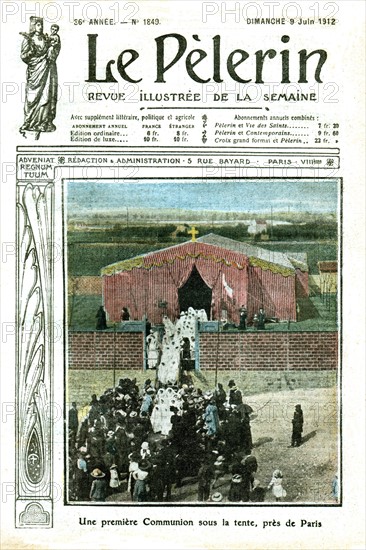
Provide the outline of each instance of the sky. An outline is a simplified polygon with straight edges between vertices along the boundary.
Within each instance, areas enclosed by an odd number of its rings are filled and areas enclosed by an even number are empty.
[[[218,181],[200,181],[172,180],[113,182],[72,181],[67,183],[67,201],[69,216],[81,213],[118,210],[126,208],[174,208],[198,211],[207,210],[243,212],[269,212],[272,206],[273,212],[282,211],[325,213],[337,211],[338,195],[338,183],[337,179],[310,180],[267,180]]]

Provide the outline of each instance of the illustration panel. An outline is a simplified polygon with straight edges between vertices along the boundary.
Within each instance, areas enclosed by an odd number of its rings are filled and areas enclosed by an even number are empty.
[[[117,181],[65,180],[64,197],[67,350],[66,372],[68,464],[66,499],[70,505],[104,502],[117,505],[168,503],[172,505],[303,504],[333,505],[339,503],[339,473],[340,451],[339,398],[340,376],[338,357],[339,331],[340,210],[341,188],[338,179],[261,179],[213,180],[164,178]]]

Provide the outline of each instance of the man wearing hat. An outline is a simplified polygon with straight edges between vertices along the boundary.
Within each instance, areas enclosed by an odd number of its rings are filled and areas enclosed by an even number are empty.
[[[241,475],[239,474],[234,474],[232,477],[231,483],[229,491],[228,500],[231,502],[238,502],[242,501],[243,497],[243,480]]]
[[[303,416],[303,412],[300,403],[294,407],[295,409],[294,416],[292,420],[292,435],[291,446],[295,447],[301,445],[302,441],[303,422],[304,422]]]
[[[243,331],[246,330],[247,312],[247,310],[245,306],[243,304],[240,309],[240,315],[239,330]]]
[[[166,439],[161,441],[161,447],[157,454],[155,462],[156,467],[152,475],[160,481],[156,481],[156,496],[158,502],[163,502],[164,498],[164,493],[166,493],[165,499],[168,503],[171,499],[171,493],[172,485],[175,480],[176,467],[175,462],[175,453],[169,440]]]
[[[68,425],[70,437],[70,445],[73,449],[75,447],[78,428],[79,425],[78,416],[77,402],[72,402],[72,406],[68,413]]]
[[[203,463],[198,472],[198,501],[208,501],[210,494],[211,483],[215,475],[214,468],[212,464],[211,455],[207,455]]]
[[[94,479],[92,483],[90,492],[89,496],[92,501],[99,502],[104,502],[107,494],[107,486],[105,478],[105,474],[100,469],[96,468],[91,472],[91,475]]]
[[[257,322],[257,330],[264,330],[265,328],[265,326],[266,316],[263,308],[260,308],[258,313],[257,316],[258,321]]]
[[[96,316],[97,321],[96,326],[96,330],[106,330],[107,328],[106,313],[103,305],[101,305],[98,310]]]
[[[230,387],[229,400],[229,404],[238,406],[242,405],[242,396],[241,392],[237,388],[234,380],[230,380],[228,384],[229,389]]]
[[[223,455],[219,455],[216,459],[214,463],[214,467],[215,477],[214,481],[212,485],[212,489],[215,488],[219,478],[223,476],[225,473],[225,459]]]

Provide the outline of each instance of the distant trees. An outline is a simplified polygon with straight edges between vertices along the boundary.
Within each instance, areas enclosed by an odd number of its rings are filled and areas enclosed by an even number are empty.
[[[188,222],[183,224],[171,223],[153,223],[136,225],[132,223],[127,225],[123,222],[116,222],[108,228],[90,230],[86,224],[85,230],[75,230],[72,226],[68,228],[68,243],[94,243],[113,242],[117,243],[150,242],[164,242],[165,244],[183,241],[191,238],[188,232],[191,226]],[[336,221],[319,219],[315,221],[310,221],[306,223],[278,224],[272,225],[268,223],[267,233],[270,241],[302,241],[337,240],[338,234],[338,225]],[[203,224],[194,224],[199,233],[198,237],[212,233],[238,241],[253,241],[253,237],[248,231],[249,225],[242,223],[228,223],[218,224],[207,223]],[[259,235],[254,240],[261,241]]]
[[[275,240],[328,240],[337,239],[338,225],[336,222],[319,222],[311,222],[303,224],[281,225],[274,225],[270,230],[271,237]]]

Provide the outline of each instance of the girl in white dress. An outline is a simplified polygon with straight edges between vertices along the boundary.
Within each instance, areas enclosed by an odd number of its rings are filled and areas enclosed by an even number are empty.
[[[149,369],[153,369],[157,366],[158,358],[158,344],[156,336],[151,330],[149,336],[147,336],[146,340],[148,348],[147,354],[148,362],[148,367]]]
[[[150,420],[152,427],[154,433],[158,433],[161,432],[161,411],[160,406],[159,404],[155,404],[154,408],[153,408]]]
[[[282,498],[286,497],[286,491],[282,486],[283,476],[281,470],[277,469],[272,473],[272,478],[268,486],[268,489],[272,488],[272,492],[276,499],[276,501],[280,501]]]

